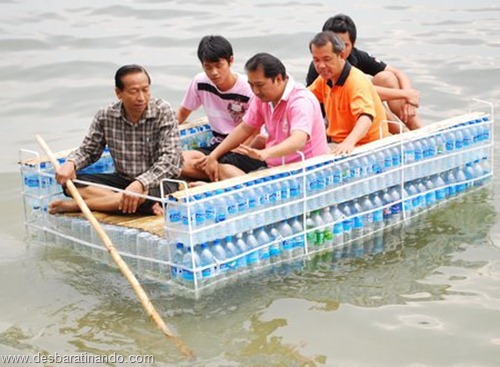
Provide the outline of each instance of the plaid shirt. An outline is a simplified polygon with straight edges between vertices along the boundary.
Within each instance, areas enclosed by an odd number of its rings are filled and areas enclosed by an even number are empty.
[[[137,180],[147,189],[159,186],[161,178],[179,178],[183,162],[177,121],[175,111],[165,100],[151,98],[147,109],[139,122],[134,125],[125,118],[121,101],[117,101],[98,111],[83,142],[80,147],[69,155],[67,159],[74,162],[77,171],[93,163],[99,159],[106,145],[108,146],[118,174],[132,181]]]

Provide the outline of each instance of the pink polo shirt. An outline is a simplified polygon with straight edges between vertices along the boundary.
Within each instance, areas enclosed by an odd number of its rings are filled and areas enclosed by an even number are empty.
[[[256,97],[251,100],[249,106],[248,110],[243,119],[244,122],[253,127],[259,129],[264,125],[268,133],[266,148],[279,144],[284,140],[289,137],[292,131],[303,131],[308,135],[308,139],[305,145],[301,150],[305,158],[309,158],[320,155],[327,154],[329,149],[327,144],[325,126],[318,100],[311,92],[302,85],[294,81],[292,77],[289,77],[283,94],[278,104],[274,108],[271,102],[264,102]],[[295,152],[285,158],[285,163],[289,163],[301,161],[301,156]],[[277,158],[270,158],[266,162],[269,167],[281,165],[282,161],[281,157]]]
[[[187,109],[193,111],[203,106],[206,115],[212,130],[220,134],[227,135],[240,123],[243,116],[247,109],[250,99],[254,97],[245,75],[237,74],[237,80],[234,86],[228,90],[223,92],[218,89],[210,80],[204,72],[198,74],[194,77],[183,98],[181,105]]]

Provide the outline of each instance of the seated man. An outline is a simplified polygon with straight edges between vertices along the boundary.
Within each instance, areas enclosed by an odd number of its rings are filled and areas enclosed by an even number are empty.
[[[160,197],[160,180],[167,178],[179,178],[182,165],[182,157],[177,120],[173,109],[166,101],[150,97],[150,76],[141,65],[127,65],[118,69],[115,76],[115,93],[119,101],[113,103],[97,112],[86,136],[79,148],[70,154],[65,162],[56,173],[57,182],[64,186],[67,181],[76,177],[80,180],[102,184],[124,190],[124,193],[90,185],[76,185],[83,199],[91,210],[107,212],[162,214],[162,208],[157,202],[139,197],[133,193]],[[106,145],[108,145],[117,173],[107,174],[93,174],[76,176],[76,171],[88,166],[99,159]],[[49,205],[49,213],[69,212],[80,211],[75,200],[56,200]],[[177,190],[177,185],[167,183],[166,193]]]
[[[181,125],[193,111],[203,106],[214,136],[210,146],[182,152],[185,161],[181,176],[192,179],[208,179],[205,171],[198,166],[198,161],[214,150],[218,145],[240,122],[248,107],[249,102],[253,94],[245,76],[231,71],[231,67],[234,61],[233,49],[228,40],[221,36],[205,36],[200,41],[197,53],[204,72],[200,73],[195,76],[187,90],[177,114],[178,121]],[[250,171],[257,168],[251,165],[255,163],[249,158],[229,151],[221,158],[221,162],[232,164],[239,162]]]
[[[295,152],[300,151],[308,158],[328,153],[329,149],[327,145],[325,128],[319,104],[316,98],[303,86],[297,83],[287,75],[285,67],[279,59],[267,53],[258,53],[247,61],[245,67],[249,83],[256,97],[251,100],[249,108],[242,121],[215,150],[210,153],[205,162],[205,170],[212,181],[243,175],[245,171],[240,166],[223,164],[218,161],[223,155],[233,149],[259,162],[261,167],[281,165],[283,156],[285,163],[301,161],[301,156]],[[264,149],[259,149],[243,144],[246,139],[260,130],[263,125],[266,129],[269,135]]]
[[[333,148],[332,153],[337,154],[350,154],[356,145],[370,142],[389,135],[384,106],[373,86],[364,73],[349,64],[345,59],[345,45],[338,35],[329,31],[318,33],[312,40],[309,46],[315,67],[320,76],[308,87],[324,106],[328,123],[327,134],[331,141],[338,144]]]
[[[420,92],[412,88],[411,81],[404,72],[380,61],[366,52],[358,49],[355,46],[357,32],[356,27],[353,21],[349,16],[343,14],[339,14],[328,19],[323,26],[323,31],[331,31],[337,34],[345,44],[345,50],[346,58],[349,63],[362,71],[366,74],[373,76],[372,81],[378,94],[383,101],[387,101],[390,110],[389,119],[393,121],[399,119],[411,130],[419,128],[423,126],[417,113],[417,109],[419,105]],[[306,79],[308,87],[319,76],[312,62]],[[400,133],[400,127],[395,124],[389,124],[390,133]]]

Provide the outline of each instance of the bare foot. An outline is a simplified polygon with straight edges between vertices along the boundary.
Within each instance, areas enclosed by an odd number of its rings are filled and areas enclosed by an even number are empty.
[[[50,214],[54,214],[68,212],[76,212],[80,211],[80,210],[76,201],[72,200],[55,200],[49,204],[49,206],[48,210]]]
[[[208,184],[207,182],[203,181],[195,181],[191,182],[187,185],[191,188],[200,186]]]
[[[151,208],[151,210],[153,214],[158,216],[163,215],[163,208],[159,203],[155,203]]]

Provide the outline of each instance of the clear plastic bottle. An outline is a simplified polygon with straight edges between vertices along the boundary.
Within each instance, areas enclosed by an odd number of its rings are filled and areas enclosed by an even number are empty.
[[[179,282],[182,282],[183,274],[183,272],[182,267],[179,266],[183,264],[184,254],[185,256],[185,251],[184,247],[182,243],[178,242],[176,245],[175,251],[172,255],[172,263],[170,269],[171,276],[172,280]]]
[[[352,240],[353,217],[353,215],[350,202],[345,202],[339,205],[339,209],[342,213],[344,216],[343,223],[342,221],[343,226],[344,242],[346,244]]]
[[[274,227],[270,226],[268,230],[269,240],[270,238],[271,243],[269,247],[270,262],[274,263],[279,262],[281,259],[282,254],[281,241],[281,236],[278,230]]]
[[[202,275],[202,281],[203,285],[208,285],[212,283],[217,276],[216,267],[216,262],[214,256],[209,248],[208,243],[202,242],[200,248],[200,255],[199,253],[200,261],[200,265],[202,269],[201,273]]]
[[[445,199],[446,199],[446,194],[445,183],[442,177],[438,174],[431,176],[431,178],[435,191],[435,197],[437,204]]]
[[[239,251],[240,259],[239,257],[238,266],[243,272],[249,268],[248,258],[249,256],[249,248],[243,238],[243,234],[239,232],[236,236],[236,240],[235,244]]]
[[[232,236],[226,236],[224,242],[223,247],[225,251],[227,259],[233,259],[228,261],[227,265],[228,271],[231,275],[238,274],[240,269],[239,266],[239,259],[236,258],[240,253],[239,248],[235,244]]]
[[[195,250],[193,246],[188,246],[183,258],[182,264],[184,268],[182,272],[183,282],[187,287],[194,287],[195,279],[199,287],[202,283],[202,274],[200,268],[201,263],[199,254]]]
[[[332,229],[333,235],[333,245],[334,247],[342,245],[344,241],[343,228],[343,220],[344,216],[342,212],[339,210],[338,206],[335,205],[330,207],[330,213],[333,219],[333,231]]]
[[[352,201],[351,212],[353,216],[352,238],[357,239],[363,236],[364,232],[364,226],[363,215],[361,214],[362,210],[361,206],[358,201],[357,199],[356,199]]]
[[[293,257],[294,247],[294,243],[292,238],[293,232],[292,228],[289,223],[285,219],[277,224],[276,229],[278,230],[279,234],[282,239],[281,248],[282,249],[281,254],[282,259],[288,259]]]
[[[222,245],[221,239],[217,239],[212,242],[211,251],[213,256],[216,261],[216,266],[215,270],[218,278],[222,278],[227,276],[230,270],[229,265],[227,261],[226,252]]]
[[[453,170],[448,170],[444,175],[444,179],[446,186],[446,196],[449,197],[454,197],[456,194],[456,179]]]
[[[360,201],[360,211],[364,213],[363,216],[363,234],[368,235],[372,233],[373,231],[373,205],[370,199],[369,195],[365,195]]]
[[[259,227],[255,232],[255,237],[257,241],[257,247],[259,247],[258,253],[259,255],[259,266],[264,267],[270,263],[271,259],[271,255],[269,245],[271,243],[271,239],[269,235],[264,227]]]
[[[254,271],[260,267],[260,257],[258,249],[258,242],[254,235],[253,230],[249,230],[246,234],[244,240],[246,243],[248,247],[249,254],[247,256],[247,266],[253,271]]]
[[[463,193],[466,189],[467,185],[466,183],[467,179],[463,167],[457,167],[454,172],[456,181],[456,186],[455,184],[456,189],[456,193],[459,194]]]

